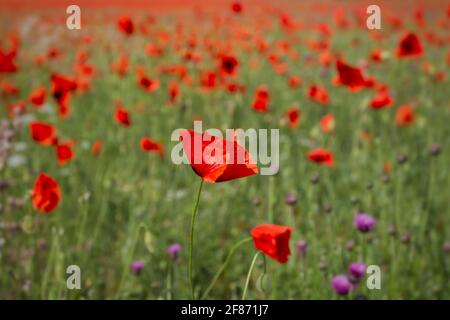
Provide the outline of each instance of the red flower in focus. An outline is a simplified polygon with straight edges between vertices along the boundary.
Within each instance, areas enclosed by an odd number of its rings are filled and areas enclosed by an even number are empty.
[[[270,95],[268,90],[266,86],[262,85],[256,90],[254,99],[252,105],[252,107],[255,111],[260,112],[265,112],[268,110],[270,99]]]
[[[320,127],[323,132],[328,133],[334,131],[335,125],[335,119],[334,115],[330,114],[327,114],[323,116],[320,121]]]
[[[233,2],[231,5],[231,9],[234,13],[239,14],[242,12],[243,8],[241,3],[239,2]]]
[[[183,145],[183,149],[192,168],[196,174],[200,176],[203,180],[211,183],[227,181],[253,175],[258,173],[258,168],[253,160],[247,150],[238,144],[236,140],[230,141],[211,135],[206,132],[202,134],[192,130],[181,130],[180,135]]]
[[[45,102],[46,94],[46,89],[43,87],[41,86],[32,91],[29,97],[29,101],[35,106],[38,107],[42,106]]]
[[[365,82],[364,78],[360,69],[356,68],[344,63],[341,59],[336,62],[336,66],[338,73],[338,77],[333,81],[337,84],[347,86],[351,90],[355,91],[365,86]]]
[[[380,90],[372,99],[370,103],[370,107],[375,110],[390,107],[393,102],[393,99],[386,90]]]
[[[409,105],[404,105],[400,107],[399,107],[396,112],[396,118],[395,116],[397,126],[399,127],[403,127],[408,126],[414,122],[415,118],[415,114],[413,108]]]
[[[129,16],[123,16],[119,18],[117,22],[117,25],[120,31],[121,31],[128,36],[133,34],[134,30],[134,26],[133,22]]]
[[[288,120],[289,125],[293,128],[295,128],[298,126],[300,119],[300,111],[295,107],[291,107],[285,114]]]
[[[43,213],[49,213],[55,209],[58,205],[60,201],[61,197],[61,192],[59,187],[56,181],[51,177],[41,172],[37,178],[34,185],[32,192],[32,201],[33,207]]]
[[[159,143],[152,140],[151,138],[147,137],[143,137],[140,142],[140,146],[143,151],[148,152],[155,152],[159,154],[160,158],[163,158],[164,156],[164,149],[163,145]]]
[[[254,227],[251,232],[255,248],[261,251],[268,256],[281,263],[286,263],[290,254],[289,242],[292,230],[292,228],[284,226],[269,224],[265,224]]]
[[[333,154],[329,151],[323,148],[318,147],[320,148],[316,148],[308,153],[307,158],[308,156],[308,159],[318,164],[323,164],[327,166],[332,167],[334,166],[334,158]]]
[[[323,105],[327,105],[330,101],[328,93],[325,88],[322,87],[317,85],[311,85],[308,92],[308,95],[312,100],[317,102]]]
[[[397,57],[400,58],[416,56],[420,56],[423,52],[423,48],[421,43],[418,37],[413,33],[406,33],[401,39],[398,45],[396,53]]]
[[[123,107],[120,103],[117,103],[116,105],[116,109],[115,113],[114,118],[116,121],[118,123],[124,126],[129,127],[131,126],[131,117],[129,114],[128,110]]]
[[[71,141],[67,141],[69,142],[62,143],[58,143],[56,147],[56,151],[57,159],[59,165],[63,165],[73,159],[74,155],[73,146],[73,142]]]
[[[56,131],[54,127],[52,125],[37,121],[33,121],[29,123],[29,128],[32,139],[36,142],[42,145],[47,146],[54,144],[56,141]]]
[[[100,154],[102,147],[102,143],[99,139],[92,144],[91,150],[91,154],[96,157],[97,156]]]
[[[11,73],[16,72],[18,68],[14,61],[14,59],[16,55],[16,50],[14,49],[6,53],[5,51],[5,53],[0,49],[0,73]]]

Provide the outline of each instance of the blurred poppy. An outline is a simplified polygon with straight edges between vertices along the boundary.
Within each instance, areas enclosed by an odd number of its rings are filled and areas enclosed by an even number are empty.
[[[0,84],[0,87],[4,96],[15,96],[19,94],[20,93],[20,89],[14,84],[7,80],[3,80]]]
[[[265,224],[254,227],[251,232],[255,248],[262,251],[266,255],[283,264],[287,262],[290,254],[289,242],[292,230],[291,226],[289,227],[271,224]]]
[[[332,167],[334,166],[334,154],[326,149],[318,147],[309,152],[307,156],[309,160],[310,160],[318,164],[323,164],[327,166]]]
[[[30,93],[29,100],[34,106],[38,107],[42,106],[45,102],[46,94],[46,90],[44,87],[40,86],[38,87]]]
[[[152,140],[151,138],[147,137],[143,137],[140,141],[140,146],[143,151],[148,152],[154,152],[158,153],[160,158],[163,158],[164,156],[164,149],[163,145],[159,143]]]
[[[16,56],[16,51],[15,49],[11,50],[8,52],[3,52],[1,48],[0,49],[0,73],[11,73],[16,72],[18,68],[14,60]]]
[[[328,133],[334,131],[335,125],[335,116],[332,114],[327,114],[323,116],[320,121],[320,127],[323,132]]]
[[[335,84],[347,86],[349,89],[355,91],[365,86],[365,81],[360,69],[353,67],[345,63],[341,60],[337,60],[336,65],[338,76],[334,80]]]
[[[393,98],[390,95],[386,90],[380,90],[372,99],[370,102],[369,106],[373,109],[381,109],[386,108],[391,106],[393,102]]]
[[[40,173],[35,182],[32,192],[32,201],[33,207],[43,213],[49,213],[55,209],[58,205],[60,201],[61,197],[61,192],[59,187],[57,183],[53,178],[49,176],[44,173]]]
[[[239,64],[238,60],[233,56],[229,55],[223,55],[220,60],[220,68],[223,74],[233,75],[236,74],[237,68]]]
[[[134,30],[134,26],[133,22],[129,16],[123,16],[118,19],[117,24],[118,27],[121,32],[128,36],[133,34]]]
[[[54,127],[52,125],[37,121],[33,121],[29,123],[29,128],[32,139],[36,142],[42,145],[47,146],[54,144],[56,140],[56,131]]]
[[[300,119],[300,112],[297,107],[292,107],[286,112],[286,116],[288,120],[289,125],[293,128],[297,127],[299,123]]]
[[[129,127],[131,126],[131,117],[127,109],[126,109],[119,103],[116,104],[116,109],[115,113],[114,118],[116,121],[118,123],[124,126]]]
[[[63,117],[68,116],[70,109],[69,103],[70,99],[70,93],[75,90],[76,90],[77,86],[77,82],[69,77],[62,75],[53,73],[51,76],[52,86],[52,93],[53,97],[57,100],[59,108],[60,115]]]
[[[328,93],[325,88],[322,87],[317,85],[311,85],[309,88],[308,95],[312,100],[317,102],[323,105],[327,105],[329,102],[329,97]]]
[[[253,160],[247,150],[238,144],[236,140],[230,141],[211,135],[206,132],[202,134],[192,130],[181,130],[180,135],[182,142],[184,152],[194,172],[204,180],[211,183],[227,181],[253,175],[258,173],[258,168]]]
[[[414,111],[410,105],[403,105],[397,109],[395,118],[397,126],[400,127],[404,127],[409,125],[413,123],[415,119],[415,115]]]
[[[91,150],[91,154],[96,157],[97,156],[100,154],[102,147],[102,143],[99,139],[92,144]]]
[[[242,12],[243,8],[241,3],[236,1],[231,4],[231,9],[234,13],[239,14]]]
[[[67,141],[69,142],[59,143],[57,144],[56,149],[57,160],[59,165],[63,165],[72,160],[74,156],[73,146],[73,142],[71,141]]]
[[[423,48],[421,43],[418,37],[413,33],[408,32],[401,39],[398,45],[397,49],[396,54],[398,58],[402,58],[414,56],[420,56],[423,52]]]
[[[255,111],[260,112],[264,112],[268,111],[270,99],[270,95],[268,90],[266,86],[262,85],[256,90],[254,99],[252,105],[252,107]]]
[[[180,94],[180,91],[178,83],[175,81],[173,80],[169,82],[168,87],[168,94],[170,103],[175,103]]]

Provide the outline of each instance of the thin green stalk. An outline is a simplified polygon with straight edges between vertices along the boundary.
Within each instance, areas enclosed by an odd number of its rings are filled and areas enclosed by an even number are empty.
[[[188,274],[189,282],[191,290],[191,299],[195,299],[194,287],[193,280],[193,258],[194,236],[194,228],[196,216],[198,210],[199,202],[203,184],[203,179],[201,179],[194,207],[192,211],[191,218],[190,234],[189,251],[189,259]]]
[[[244,288],[241,300],[245,300],[246,292],[247,294],[248,286],[249,284],[252,271],[256,263],[258,257],[261,252],[262,251],[258,251],[254,256],[254,257],[250,266],[247,276]]]
[[[252,240],[251,236],[248,238],[244,239],[235,244],[230,250],[226,259],[220,268],[216,273],[211,282],[201,297],[201,299],[206,299],[206,298],[211,290],[214,286],[218,279],[221,275],[228,265],[235,251],[242,245]]]

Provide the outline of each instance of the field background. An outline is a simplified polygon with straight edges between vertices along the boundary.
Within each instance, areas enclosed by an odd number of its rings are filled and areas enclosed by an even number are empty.
[[[193,119],[203,119],[203,128],[280,128],[280,172],[274,176],[256,176],[224,183],[204,185],[197,219],[194,271],[196,290],[202,293],[234,244],[248,236],[252,226],[269,222],[294,227],[291,242],[292,255],[285,266],[268,259],[264,288],[257,288],[256,281],[263,269],[259,262],[249,287],[248,299],[339,299],[330,284],[332,276],[346,272],[350,262],[357,261],[379,265],[382,270],[382,290],[369,290],[362,284],[346,298],[365,297],[369,299],[450,299],[450,255],[443,248],[450,240],[450,164],[449,21],[447,1],[378,1],[382,10],[383,30],[371,32],[356,22],[354,10],[366,11],[364,1],[242,1],[244,12],[238,16],[231,13],[229,1],[125,1],[79,1],[83,19],[82,29],[70,31],[65,27],[65,1],[40,1],[0,1],[1,43],[6,46],[9,33],[17,33],[22,39],[17,59],[19,72],[0,75],[20,88],[17,96],[0,98],[0,118],[17,128],[12,142],[14,150],[0,170],[0,180],[10,186],[0,190],[0,299],[140,299],[189,299],[187,276],[187,244],[190,214],[200,178],[187,166],[176,166],[170,160],[172,130],[192,127]],[[390,86],[395,102],[390,108],[374,111],[367,106],[374,93],[371,89],[354,93],[331,84],[336,71],[333,63],[328,68],[318,63],[319,52],[306,45],[307,40],[323,37],[315,28],[319,22],[330,25],[329,49],[340,54],[353,66],[368,58],[374,48],[386,50],[386,60],[379,64],[368,62],[367,73]],[[53,97],[47,96],[46,106],[38,110],[29,105],[23,115],[11,117],[7,106],[27,99],[30,91],[41,84],[49,89],[51,71],[70,75],[77,52],[88,51],[88,62],[96,68],[87,92],[76,92],[71,100],[72,114],[66,119],[59,118]],[[208,40],[239,58],[237,81],[245,85],[245,92],[233,95],[222,89],[202,90],[198,83],[199,71],[216,68],[216,62],[202,43]],[[254,251],[250,242],[239,249],[208,298],[239,299]],[[54,152],[31,141],[27,124],[32,118],[54,124],[60,136],[75,141],[75,157],[69,164],[58,166]],[[62,191],[62,201],[56,211],[44,216],[32,208],[30,194],[35,178],[42,171],[57,179]],[[418,33],[426,51],[421,58],[397,60],[394,53],[399,39],[406,29]],[[185,64],[193,83],[180,82],[181,96],[173,106],[168,103],[167,84],[177,77],[161,73],[161,65]],[[276,72],[266,57],[268,52],[278,53],[288,69],[287,74],[301,76],[302,84],[296,89],[289,88],[286,76]],[[334,151],[336,167],[319,166],[307,160],[306,155],[316,145]],[[149,28],[147,35],[138,30],[128,38],[117,30],[116,18],[126,14]],[[268,113],[256,113],[251,107],[254,91],[264,83],[272,95]],[[417,117],[412,125],[403,129],[395,125],[395,110],[403,104],[413,103]],[[352,225],[356,210],[368,212],[378,220],[374,230],[364,235]],[[135,67],[144,66],[149,76],[160,80],[160,88],[152,93],[145,92],[136,83]],[[186,48],[193,33],[199,42],[198,49],[204,59],[197,64],[184,62],[177,46]],[[306,97],[308,86],[315,82],[327,88],[332,102],[325,108]],[[113,121],[114,101],[119,99],[129,110],[134,124],[126,129]],[[78,264],[82,272],[82,290],[66,290],[66,266]],[[139,149],[139,140],[146,135],[166,146],[165,159]],[[128,54],[131,66],[123,79],[109,69],[121,54]],[[302,27],[289,33],[280,26],[277,10],[288,13]],[[336,116],[336,129],[332,135],[320,131],[319,120],[328,112]],[[299,127],[290,128],[283,115],[293,104],[302,112]],[[345,29],[336,28],[333,19],[336,8],[342,8],[351,25]],[[36,66],[34,57],[46,54],[50,48],[57,48],[62,55]],[[149,57],[144,49],[147,43],[162,45],[165,50],[162,56]],[[170,259],[165,249],[172,243],[182,244],[179,260]],[[418,5],[425,9],[426,27],[418,26],[413,17]],[[262,36],[270,46],[265,54],[256,50],[255,39]],[[130,264],[138,259],[146,263],[140,275],[130,272]],[[91,156],[90,147],[98,139],[104,143],[99,157]],[[306,240],[309,252],[302,257],[295,248],[298,240]],[[445,40],[439,46],[424,40],[429,31]],[[405,26],[395,29],[386,20],[390,16],[402,18]],[[286,205],[284,199],[290,191],[299,199],[294,207]],[[430,156],[431,145],[441,145],[440,156]],[[433,76],[440,69],[447,78],[437,82]],[[404,165],[397,162],[399,154],[408,157]],[[382,171],[387,161],[392,167],[390,174]],[[372,139],[361,139],[363,131],[371,134]],[[283,51],[283,41],[289,44],[289,54]],[[382,40],[374,41],[373,33],[382,34]],[[93,37],[89,45],[81,40],[86,36]]]

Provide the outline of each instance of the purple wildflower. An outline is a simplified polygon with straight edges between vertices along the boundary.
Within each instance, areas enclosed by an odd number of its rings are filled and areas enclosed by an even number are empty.
[[[372,230],[376,223],[376,219],[370,215],[366,213],[364,213],[358,212],[355,217],[353,223],[356,228],[360,231],[363,232],[367,232]]]
[[[181,250],[181,245],[177,243],[175,243],[169,246],[168,247],[166,251],[169,256],[174,260],[177,260],[178,254]]]
[[[349,293],[353,288],[353,285],[347,275],[341,275],[343,274],[335,276],[334,276],[332,280],[332,286],[336,292],[337,293],[341,295],[345,295]]]
[[[144,267],[145,264],[144,261],[138,260],[131,263],[131,271],[135,274],[140,274],[140,273]]]
[[[366,266],[364,263],[360,262],[353,262],[355,263],[351,263],[349,267],[349,272],[356,278],[360,278],[364,276],[366,271]]]

